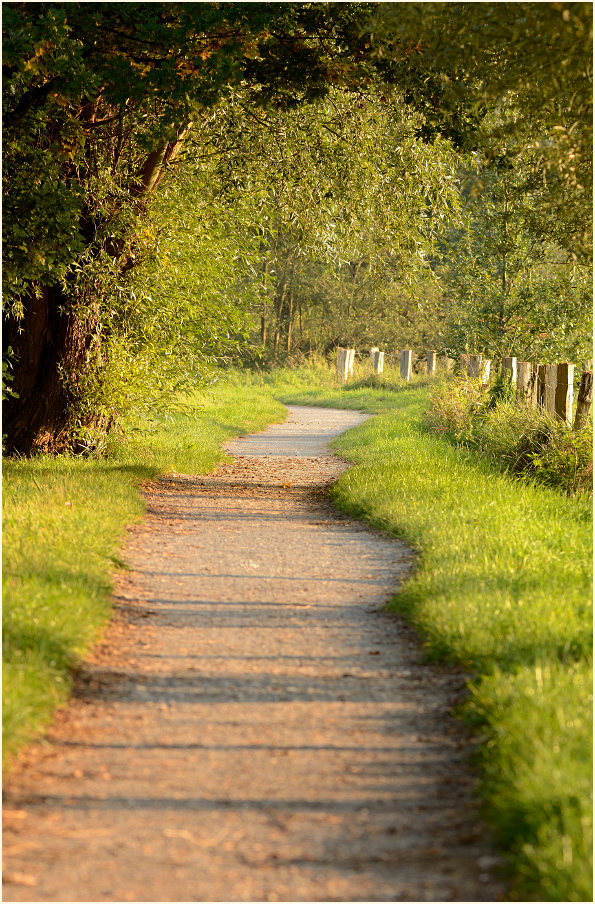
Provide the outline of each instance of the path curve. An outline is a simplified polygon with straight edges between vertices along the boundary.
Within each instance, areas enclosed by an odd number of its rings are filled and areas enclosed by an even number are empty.
[[[495,901],[503,892],[491,874],[496,861],[486,844],[473,801],[473,783],[465,765],[468,744],[448,710],[462,692],[462,679],[456,673],[423,665],[412,631],[382,607],[411,567],[408,547],[332,510],[324,489],[347,466],[328,452],[328,439],[365,419],[358,413],[291,406],[288,422],[227,445],[237,459],[208,477],[165,477],[149,488],[147,519],[131,532],[125,553],[132,570],[119,576],[116,592],[117,616],[81,672],[72,702],[59,714],[46,742],[25,750],[7,783],[5,806],[6,901]]]

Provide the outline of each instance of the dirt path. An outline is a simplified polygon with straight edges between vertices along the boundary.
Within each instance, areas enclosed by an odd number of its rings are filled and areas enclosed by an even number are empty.
[[[118,615],[81,674],[72,703],[60,713],[46,744],[33,746],[22,757],[7,783],[5,806],[5,901],[496,901],[503,891],[490,875],[495,862],[483,838],[472,801],[472,781],[465,767],[466,741],[447,712],[463,687],[460,676],[422,664],[415,639],[401,621],[382,612],[382,605],[411,566],[407,547],[331,510],[323,488],[346,466],[328,453],[324,440],[363,420],[359,414],[292,407],[289,422],[230,445],[238,459],[211,476],[163,478],[148,491],[148,518],[131,533],[125,554],[133,569],[119,578],[117,590]]]

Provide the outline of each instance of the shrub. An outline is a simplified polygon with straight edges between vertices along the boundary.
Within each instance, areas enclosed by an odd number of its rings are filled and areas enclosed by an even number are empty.
[[[450,380],[440,383],[436,383],[429,396],[429,407],[426,413],[424,422],[425,426],[433,432],[446,435],[456,442],[468,442],[472,440],[473,426],[476,415],[482,410],[485,404],[485,391],[478,382],[467,380],[462,381]]]
[[[436,433],[445,435],[458,444],[464,444],[481,452],[509,472],[533,479],[571,495],[592,493],[593,462],[592,423],[575,432],[557,418],[550,416],[542,410],[516,404],[512,398],[511,387],[502,381],[496,381],[489,390],[472,381],[452,381],[436,386],[430,398],[430,405],[424,420],[426,428]]]

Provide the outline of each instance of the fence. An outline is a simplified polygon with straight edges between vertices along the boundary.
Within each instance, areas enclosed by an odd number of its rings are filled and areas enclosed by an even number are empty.
[[[520,403],[542,408],[547,412],[564,420],[568,425],[572,425],[575,365],[567,362],[555,364],[540,364],[518,360],[514,357],[503,357],[501,363],[501,373],[509,378],[512,385],[516,386],[516,396]],[[593,384],[593,372],[589,363],[583,372],[577,398],[573,429],[580,429],[587,421],[592,404]],[[490,381],[492,361],[479,354],[462,354],[459,358],[459,373],[486,384]],[[446,372],[456,371],[456,361],[446,355],[440,355],[434,350],[428,350],[424,356],[415,358],[417,370],[432,375],[440,369]],[[353,373],[355,350],[337,347],[337,373],[341,384],[345,384]],[[388,356],[398,359],[401,379],[410,382],[413,371],[413,350],[403,349],[395,356]],[[372,347],[369,353],[370,364],[375,375],[383,373],[385,353],[377,347]]]

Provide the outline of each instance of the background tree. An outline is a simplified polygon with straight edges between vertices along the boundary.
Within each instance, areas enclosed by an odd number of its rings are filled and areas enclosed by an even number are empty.
[[[388,67],[399,69],[403,66],[402,46],[414,46],[417,52],[407,63],[438,88],[433,101],[440,110],[454,109],[463,97],[468,109],[492,113],[491,128],[484,128],[481,140],[474,130],[473,141],[483,151],[486,164],[500,157],[512,138],[524,142],[524,152],[530,151],[534,171],[542,178],[545,189],[541,199],[541,217],[547,219],[552,229],[559,220],[558,242],[588,261],[592,246],[592,4],[588,3],[390,3],[378,5],[372,24],[377,51]]]
[[[494,358],[512,354],[527,360],[574,360],[581,362],[590,358],[592,328],[591,303],[592,269],[580,262],[563,247],[555,243],[539,215],[544,188],[531,166],[504,156],[487,168],[481,166],[462,174],[463,195],[466,201],[462,226],[445,230],[436,264],[445,293],[446,328],[442,331],[444,344],[453,352],[478,351]]]
[[[352,95],[335,89],[315,105],[303,105],[291,111],[255,111],[243,96],[221,109],[220,135],[235,141],[233,173],[227,156],[220,157],[220,183],[239,196],[248,191],[253,201],[253,226],[260,230],[263,261],[261,266],[263,294],[260,331],[261,340],[274,354],[291,350],[298,334],[304,347],[325,347],[337,342],[354,342],[368,334],[384,335],[384,341],[411,341],[411,323],[420,320],[420,309],[412,286],[428,269],[427,260],[441,222],[455,218],[460,203],[457,188],[457,154],[451,142],[438,137],[427,143],[414,134],[422,119],[404,103],[399,93],[374,84]]]

